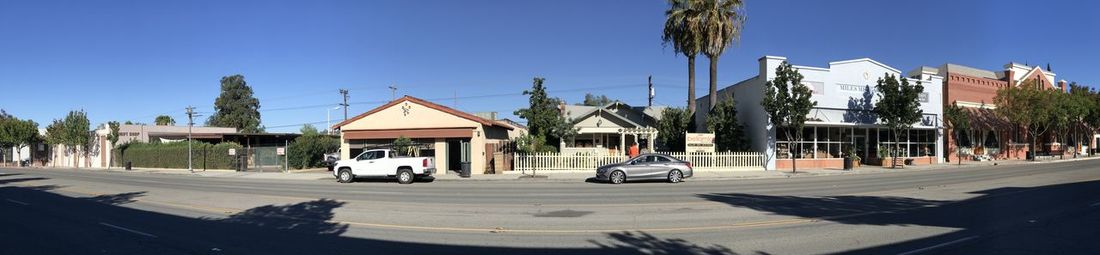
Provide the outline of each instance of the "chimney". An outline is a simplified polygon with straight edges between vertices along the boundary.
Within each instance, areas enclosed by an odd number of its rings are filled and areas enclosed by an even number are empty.
[[[1011,66],[1005,70],[1005,78],[1007,82],[1008,86],[1006,87],[1015,87],[1016,83],[1015,79],[1014,78],[1014,72]]]
[[[1059,80],[1058,83],[1059,88],[1061,88],[1063,92],[1068,92],[1068,88],[1065,80]]]

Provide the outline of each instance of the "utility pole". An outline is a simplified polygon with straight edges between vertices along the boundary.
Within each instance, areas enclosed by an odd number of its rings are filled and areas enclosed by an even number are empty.
[[[344,120],[347,120],[348,98],[348,92],[350,92],[346,89],[339,89],[339,93],[342,94],[343,99],[343,103],[339,105],[343,106],[344,110]]]
[[[392,85],[388,87],[391,91],[391,101],[396,99],[396,92],[397,88],[396,85]]]
[[[648,106],[652,107],[653,105],[653,100],[655,96],[655,93],[652,81],[652,76],[651,74],[648,78]]]
[[[195,107],[189,106],[186,108],[188,119],[188,166],[189,172],[194,173],[192,162],[193,153],[192,148],[192,135],[193,117],[195,117],[194,108]]]

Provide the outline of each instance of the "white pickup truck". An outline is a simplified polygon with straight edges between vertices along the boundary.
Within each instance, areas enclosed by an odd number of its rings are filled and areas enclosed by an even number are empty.
[[[335,164],[333,173],[339,182],[344,183],[349,183],[354,181],[356,177],[396,177],[399,183],[404,184],[410,184],[418,177],[423,177],[433,175],[436,169],[434,159],[429,157],[404,157],[396,155],[393,150],[385,149],[374,149],[365,151],[354,158],[345,160],[339,160]]]

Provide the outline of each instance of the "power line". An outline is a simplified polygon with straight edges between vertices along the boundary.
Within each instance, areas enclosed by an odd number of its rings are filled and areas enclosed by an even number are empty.
[[[309,122],[303,123],[289,124],[270,126],[265,126],[265,128],[280,128],[291,127],[300,126],[308,124],[312,125],[315,124],[321,124],[327,122],[326,120],[321,120],[323,121]]]

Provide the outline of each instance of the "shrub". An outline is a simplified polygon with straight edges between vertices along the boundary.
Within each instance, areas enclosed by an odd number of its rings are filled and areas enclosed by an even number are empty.
[[[322,155],[326,153],[336,152],[340,147],[339,139],[331,136],[315,134],[301,136],[295,139],[289,146],[287,150],[290,166],[298,169],[307,168],[322,167]]]
[[[186,169],[188,165],[187,142],[173,142],[171,143],[131,143],[116,149],[116,155],[121,155],[120,163],[131,161],[134,167],[165,168],[177,168]],[[192,161],[193,169],[235,169],[235,156],[228,155],[228,149],[242,150],[242,146],[235,143],[226,143],[212,144],[200,142],[193,142],[192,147],[193,156]]]

